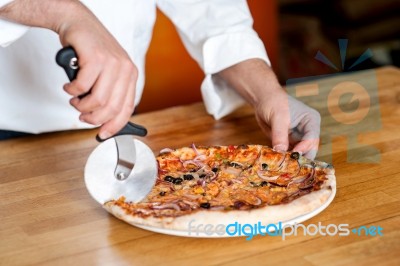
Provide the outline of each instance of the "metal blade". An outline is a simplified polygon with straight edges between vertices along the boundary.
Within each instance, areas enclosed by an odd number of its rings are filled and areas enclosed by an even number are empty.
[[[117,150],[117,158],[118,158],[116,167],[114,173],[115,178],[121,181],[129,177],[134,166],[136,161],[136,146],[133,140],[132,136],[127,135],[123,136],[119,136],[114,138]]]
[[[157,176],[158,169],[156,160],[152,151],[149,147],[142,142],[128,135],[124,135],[110,139],[98,145],[89,157],[85,169],[85,182],[88,190],[92,197],[101,204],[113,199],[117,199],[123,195],[127,201],[137,202],[146,197],[151,190],[155,183]],[[123,178],[116,178],[115,173],[121,177],[120,173],[128,176]]]

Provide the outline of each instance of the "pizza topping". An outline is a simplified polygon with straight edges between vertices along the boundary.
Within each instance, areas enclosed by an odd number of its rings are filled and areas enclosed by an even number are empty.
[[[165,148],[161,150],[160,153],[160,154],[165,153],[175,152],[174,151],[174,150],[169,148]]]
[[[194,178],[192,174],[184,174],[183,177],[184,180],[193,180]]]
[[[165,176],[164,179],[165,181],[173,183],[172,182],[174,181],[174,177],[170,176]]]
[[[209,209],[211,207],[210,203],[206,202],[205,203],[201,203],[200,206],[202,208]]]
[[[297,160],[299,159],[300,155],[298,152],[292,152],[290,156],[290,158]]]
[[[159,169],[156,184],[146,199],[139,203],[128,203],[122,198],[112,202],[133,215],[161,217],[175,217],[187,214],[202,209],[209,211],[224,210],[247,210],[264,206],[286,203],[311,192],[320,189],[326,179],[325,175],[334,172],[333,167],[327,164],[316,163],[303,157],[297,152],[280,153],[266,146],[256,145],[197,147],[193,143],[190,147],[175,149],[163,149],[157,159]]]
[[[262,163],[261,166],[262,166],[262,170],[265,170],[263,171],[268,170],[268,164],[266,163]]]
[[[270,176],[271,172],[261,171],[257,171],[257,175],[262,179],[270,182],[277,180],[279,177],[279,175],[274,175]]]
[[[207,175],[203,173],[204,174],[200,174],[199,177],[200,178],[205,178]]]
[[[156,205],[151,208],[158,210],[157,209],[161,210],[166,209],[173,209],[177,211],[180,211],[181,210],[179,205],[175,203],[167,203],[160,205]]]
[[[212,170],[212,172],[216,173],[216,171],[217,173],[219,169],[217,167],[213,167]]]
[[[229,165],[231,167],[238,168],[242,168],[243,170],[243,164],[236,162],[230,162]]]
[[[306,189],[311,187],[312,185],[313,187],[314,175],[310,174],[299,186],[300,189]]]
[[[183,181],[183,179],[181,178],[174,178],[172,182],[174,184],[178,185],[182,183]]]

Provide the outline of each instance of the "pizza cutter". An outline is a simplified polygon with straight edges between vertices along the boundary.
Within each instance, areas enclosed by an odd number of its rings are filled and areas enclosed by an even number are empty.
[[[147,145],[132,136],[146,136],[147,130],[142,126],[129,122],[119,132],[107,140],[103,140],[96,136],[97,141],[101,142],[91,154],[89,157],[85,167],[85,181],[87,189],[93,198],[101,204],[113,199],[117,199],[124,195],[126,201],[135,202],[141,201],[150,192],[156,181],[158,169],[156,160],[152,151]],[[57,53],[56,58],[57,64],[63,67],[70,81],[76,78],[79,68],[77,55],[72,47],[67,47],[62,49]],[[89,92],[78,97],[82,98],[91,93]]]

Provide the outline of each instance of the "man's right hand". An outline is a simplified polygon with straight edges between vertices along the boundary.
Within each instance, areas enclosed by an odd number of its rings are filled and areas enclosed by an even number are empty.
[[[117,133],[128,121],[134,110],[134,103],[136,83],[138,74],[137,69],[126,52],[90,10],[78,1],[70,0],[53,1],[49,0],[16,0],[0,9],[0,17],[22,24],[50,29],[58,33],[63,46],[72,46],[78,54],[80,70],[76,79],[64,86],[64,90],[73,97],[69,103],[81,113],[80,120],[94,125],[101,125],[99,137],[105,139]],[[77,97],[87,92],[91,90],[90,94],[82,99]]]

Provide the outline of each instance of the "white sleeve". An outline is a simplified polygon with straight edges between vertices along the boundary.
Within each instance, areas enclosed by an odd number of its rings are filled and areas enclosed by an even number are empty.
[[[176,27],[181,38],[186,48],[190,54],[200,65],[206,75],[201,87],[203,99],[208,112],[218,119],[228,114],[244,103],[244,99],[237,94],[235,90],[231,88],[222,80],[214,74],[233,65],[248,59],[255,58],[261,59],[270,64],[264,45],[252,27],[253,21],[246,0],[157,0],[158,7],[170,18]]]
[[[28,31],[29,27],[19,24],[11,22],[6,20],[0,19],[0,46],[5,47],[7,46],[16,40],[21,37]],[[11,2],[13,1],[11,0],[0,0],[0,7],[2,7]]]

